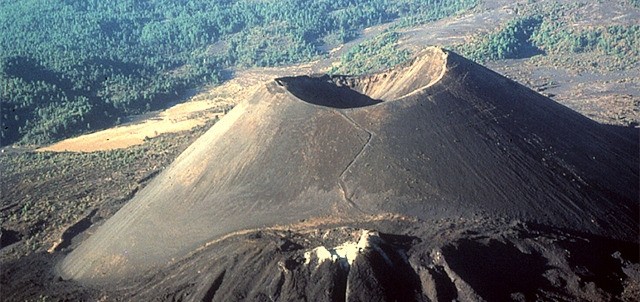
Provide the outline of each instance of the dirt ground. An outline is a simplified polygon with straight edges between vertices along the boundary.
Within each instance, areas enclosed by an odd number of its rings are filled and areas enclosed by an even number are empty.
[[[241,94],[250,93],[251,87],[238,84],[236,80],[232,80],[222,85],[208,89],[198,94],[187,101],[162,111],[153,112],[142,116],[134,116],[130,118],[131,121],[112,128],[68,139],[37,149],[37,151],[70,152],[89,152],[128,148],[136,145],[140,145],[146,140],[165,134],[191,130],[196,127],[206,124],[208,120],[222,118],[237,102]]]

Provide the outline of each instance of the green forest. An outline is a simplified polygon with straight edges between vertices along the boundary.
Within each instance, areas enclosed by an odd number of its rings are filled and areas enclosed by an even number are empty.
[[[410,55],[409,51],[405,49],[400,49],[396,46],[400,36],[399,32],[391,31],[384,31],[384,32],[370,39],[356,45],[340,57],[340,62],[329,71],[330,74],[335,74],[358,75],[386,69],[404,62],[409,59]]]
[[[508,22],[490,34],[477,37],[472,41],[458,46],[454,49],[466,57],[479,62],[493,61],[504,59],[513,59],[526,58],[542,54],[583,53],[592,52],[598,56],[607,56],[615,58],[624,63],[619,65],[632,66],[640,61],[640,25],[632,25],[628,26],[616,25],[581,27],[572,26],[560,17],[566,15],[569,7],[556,4],[546,8],[546,12],[537,12],[516,18]],[[633,6],[638,3],[632,1]]]
[[[0,88],[1,130],[0,145],[14,144],[33,145],[43,144],[74,135],[114,125],[121,117],[161,108],[178,99],[189,89],[208,84],[215,84],[225,80],[225,71],[232,67],[273,66],[306,61],[322,56],[327,48],[356,38],[360,30],[366,27],[396,20],[401,24],[416,24],[448,16],[474,6],[477,0],[296,0],[289,1],[221,0],[216,1],[194,0],[27,0],[14,1],[0,0]]]

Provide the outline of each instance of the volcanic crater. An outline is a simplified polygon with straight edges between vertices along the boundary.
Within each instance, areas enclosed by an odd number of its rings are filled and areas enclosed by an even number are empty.
[[[275,79],[239,105],[184,152],[133,199],[61,261],[57,269],[62,278],[99,288],[118,288],[111,295],[149,299],[217,300],[388,300],[419,301],[440,300],[623,299],[635,295],[638,284],[638,134],[604,126],[452,52],[435,47],[426,49],[410,62],[381,73],[357,77],[330,75],[287,77]]]

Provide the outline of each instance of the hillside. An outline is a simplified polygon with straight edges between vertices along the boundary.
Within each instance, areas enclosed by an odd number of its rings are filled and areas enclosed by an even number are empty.
[[[285,277],[279,282],[311,282],[321,272],[333,272],[311,288],[297,287],[284,289],[282,283],[272,292],[285,301],[297,295],[304,296],[347,278],[346,300],[379,296],[390,299],[444,294],[437,278],[446,278],[457,297],[474,300],[479,297],[490,300],[516,296],[546,298],[562,295],[600,299],[622,295],[626,283],[609,284],[628,264],[637,262],[638,184],[637,134],[633,140],[594,122],[553,101],[453,53],[431,48],[407,65],[379,74],[361,77],[293,77],[276,79],[237,107],[186,150],[173,163],[59,264],[62,276],[95,286],[111,286],[125,279],[140,285],[130,289],[154,296],[151,284],[162,283],[162,291],[179,290],[175,294],[223,300],[267,294],[274,270],[297,277]],[[490,281],[478,281],[479,273],[470,267],[473,257],[501,258],[531,263],[528,268],[495,268],[539,280],[531,283],[520,280],[502,289],[514,292],[487,292],[482,283],[496,289],[500,275],[483,275]],[[291,231],[276,248],[276,254],[260,247],[257,257],[242,258],[253,249],[243,246],[271,242],[258,235],[246,242],[243,235]],[[397,274],[409,269],[418,278],[400,287],[379,273],[387,265]],[[266,277],[257,284],[239,281],[256,263],[266,261],[257,273]],[[422,275],[416,257],[425,253],[436,268],[430,279]],[[333,251],[312,250],[319,237],[312,230],[331,229],[321,239],[336,246]],[[592,274],[596,275],[593,292],[571,282]],[[220,264],[203,271],[198,268],[205,256],[220,257]],[[562,247],[573,255],[604,260],[607,265],[556,253]],[[545,241],[561,240],[544,247],[527,240],[528,236]],[[336,254],[335,265],[325,265],[323,253]],[[225,256],[229,244],[241,252]],[[562,236],[574,238],[582,243],[571,245]],[[565,264],[552,268],[546,265],[553,260]],[[575,261],[586,267],[587,272],[576,270]],[[600,249],[601,242],[613,242],[608,248]],[[338,248],[341,240],[356,240]],[[294,258],[283,261],[281,252]],[[466,256],[472,250],[478,251],[471,259]],[[310,264],[317,260],[316,272]]]

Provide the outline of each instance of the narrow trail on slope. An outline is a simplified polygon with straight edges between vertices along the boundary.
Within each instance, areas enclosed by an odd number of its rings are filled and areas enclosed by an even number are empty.
[[[351,198],[348,192],[344,179],[346,173],[354,164],[362,154],[367,147],[370,143],[373,137],[373,133],[364,128],[357,123],[350,117],[344,113],[337,110],[334,111],[341,116],[351,124],[358,129],[367,133],[368,137],[365,143],[359,151],[349,163],[341,173],[338,178],[338,184],[344,199],[349,205],[364,214],[368,214],[358,206]]]

